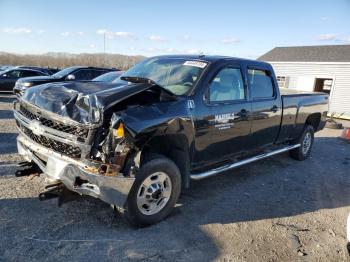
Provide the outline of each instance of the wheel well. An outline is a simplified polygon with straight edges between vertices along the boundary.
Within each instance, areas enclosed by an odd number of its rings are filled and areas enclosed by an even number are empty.
[[[317,131],[318,127],[320,123],[321,118],[321,114],[319,113],[316,113],[309,115],[307,119],[306,120],[305,124],[310,125],[314,128],[314,131]]]
[[[186,137],[182,135],[167,135],[163,136],[158,136],[153,138],[144,145],[142,149],[141,156],[141,165],[148,158],[146,157],[155,154],[160,154],[165,156],[172,160],[176,164],[180,171],[182,180],[182,185],[185,189],[189,187],[190,180],[190,176],[189,172],[190,168],[190,157],[189,150],[188,141]]]

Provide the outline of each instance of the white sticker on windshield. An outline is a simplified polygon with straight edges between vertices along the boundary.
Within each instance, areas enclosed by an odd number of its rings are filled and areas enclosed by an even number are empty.
[[[184,65],[197,67],[201,68],[204,68],[207,64],[207,63],[199,61],[186,61],[184,64]]]

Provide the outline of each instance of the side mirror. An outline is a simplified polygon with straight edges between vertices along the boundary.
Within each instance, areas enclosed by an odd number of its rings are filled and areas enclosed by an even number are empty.
[[[69,81],[74,80],[75,80],[75,76],[73,74],[69,74],[66,78],[66,80],[71,80]]]
[[[8,75],[7,74],[3,74],[2,76],[1,74],[1,78],[8,78]]]

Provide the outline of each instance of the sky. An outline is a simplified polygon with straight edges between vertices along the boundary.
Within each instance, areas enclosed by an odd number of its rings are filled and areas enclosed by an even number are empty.
[[[277,46],[322,45],[333,44],[350,44],[350,0],[252,0],[248,1],[210,0],[141,0],[115,1],[99,0],[60,0],[56,1],[44,0],[0,0],[0,51],[24,54],[40,54],[49,52],[86,53],[103,53],[105,48],[107,53],[150,56],[162,54],[175,54],[200,53],[255,58]]]

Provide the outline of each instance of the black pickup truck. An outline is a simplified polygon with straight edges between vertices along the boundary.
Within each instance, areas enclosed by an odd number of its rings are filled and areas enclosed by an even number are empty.
[[[189,188],[191,180],[199,180],[245,164],[287,151],[297,160],[304,160],[310,155],[315,133],[324,127],[328,104],[328,95],[321,93],[297,93],[279,89],[272,67],[268,63],[250,60],[217,56],[160,56],[144,60],[123,74],[119,83],[83,82],[50,83],[28,89],[14,105],[14,113],[20,134],[17,139],[18,151],[26,160],[29,168],[17,171],[22,174],[36,167],[55,183],[39,196],[42,200],[67,191],[93,196],[123,209],[126,217],[131,223],[139,226],[153,224],[165,218],[175,206],[182,189]]]

